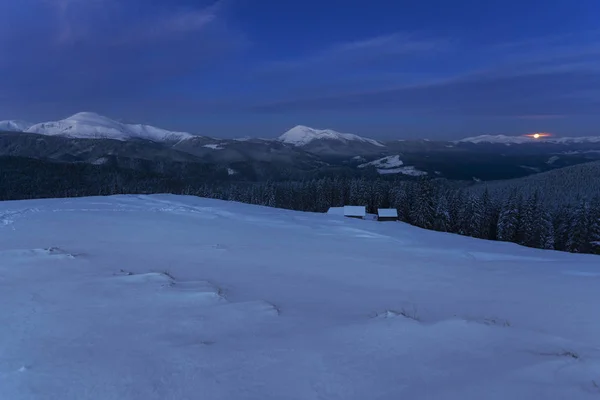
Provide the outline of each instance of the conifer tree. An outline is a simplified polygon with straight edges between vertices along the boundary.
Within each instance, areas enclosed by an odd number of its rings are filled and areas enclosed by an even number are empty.
[[[519,203],[516,191],[513,191],[505,203],[499,216],[497,234],[498,240],[514,242],[518,239],[519,219]]]

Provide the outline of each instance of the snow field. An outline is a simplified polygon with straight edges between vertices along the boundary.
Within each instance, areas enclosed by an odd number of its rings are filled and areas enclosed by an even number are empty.
[[[321,214],[301,213],[184,196],[158,195],[0,202],[0,281],[0,398],[5,399],[396,399],[401,398],[422,399],[596,399],[600,393],[600,320],[595,317],[600,298],[600,264],[597,256],[565,254],[426,231],[399,223],[385,224]]]

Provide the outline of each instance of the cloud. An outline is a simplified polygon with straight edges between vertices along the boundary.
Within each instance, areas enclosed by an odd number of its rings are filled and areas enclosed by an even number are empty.
[[[395,64],[417,57],[425,56],[447,51],[454,45],[451,40],[443,38],[430,38],[414,33],[399,32],[391,34],[338,43],[329,46],[314,53],[297,58],[266,63],[263,67],[264,72],[291,72],[299,70],[326,68],[331,69],[353,67],[369,67],[377,63]]]
[[[434,51],[447,50],[450,44],[449,40],[443,39],[430,39],[420,38],[414,33],[395,33],[389,35],[379,36],[371,38],[338,44],[334,46],[329,50],[329,54],[339,54],[355,52],[375,52],[381,54],[394,54],[398,55],[419,53],[423,52]]]
[[[205,71],[220,68],[225,61],[243,48],[247,42],[242,34],[232,29],[225,22],[224,2],[212,2],[197,6],[179,1],[115,0],[7,0],[11,3],[0,4],[0,11],[12,24],[0,26],[0,89],[9,96],[11,104],[0,103],[1,107],[29,107],[32,103],[55,104],[57,108],[75,110],[83,105],[87,108],[110,104],[111,100],[134,99],[152,92],[157,85],[195,73],[200,80]]]
[[[546,120],[561,119],[569,117],[567,116],[569,115],[557,114],[550,114],[546,115],[519,115],[514,118],[528,120]]]
[[[37,5],[44,11],[48,8],[55,19],[55,31],[52,35],[55,39],[57,44],[65,44],[82,38],[90,28],[94,28],[94,24],[100,16],[106,15],[110,11],[114,11],[119,5],[118,0],[40,0],[41,5]],[[22,7],[31,8],[25,2]],[[33,15],[36,15],[34,10]]]
[[[58,35],[58,43],[66,44],[81,40],[89,40],[102,33],[107,38],[113,38],[113,44],[133,43],[140,41],[159,40],[171,36],[179,37],[183,35],[196,33],[204,29],[210,24],[217,21],[225,9],[226,0],[219,0],[199,6],[177,7],[178,1],[166,2],[158,6],[151,1],[130,0],[41,0],[52,9],[57,19]]]
[[[301,88],[294,90],[288,86],[278,99],[250,106],[256,112],[282,113],[311,112],[370,112],[384,110],[402,115],[440,115],[505,117],[539,119],[559,115],[588,115],[596,113],[600,102],[600,35],[589,32],[576,35],[549,36],[515,43],[501,43],[489,45],[469,45],[458,41],[443,39],[431,40],[415,39],[416,35],[397,34],[361,40],[334,46],[316,56],[304,58],[296,63],[281,66],[277,78],[282,82],[300,82]],[[334,90],[323,90],[323,82],[343,82],[347,86]],[[383,75],[391,77],[387,82],[376,82],[376,78]],[[310,81],[300,79],[309,70]],[[374,61],[387,60],[383,68],[377,68],[383,63]],[[403,71],[394,77],[389,71]],[[363,69],[364,61],[369,64]]]
[[[423,115],[436,116],[449,115],[503,117],[520,117],[524,115],[595,115],[600,105],[600,94],[592,97],[579,95],[579,91],[596,91],[600,93],[600,72],[573,71],[499,76],[470,76],[422,85],[418,85],[346,95],[286,100],[255,106],[253,110],[262,112],[333,111],[345,110],[350,111],[381,110],[393,111],[400,115]]]

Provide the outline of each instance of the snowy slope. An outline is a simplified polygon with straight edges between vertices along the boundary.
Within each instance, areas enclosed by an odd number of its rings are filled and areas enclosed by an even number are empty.
[[[7,120],[5,121],[0,121],[0,131],[19,132],[25,131],[30,128],[33,124],[24,121],[14,120]]]
[[[0,210],[0,398],[14,400],[60,399],[65,400],[182,400],[379,399],[494,400],[517,399],[598,399],[600,379],[600,319],[596,318],[600,299],[600,257],[544,251],[426,231],[403,224],[353,220],[334,215],[292,212],[198,198],[158,195],[3,202]]]
[[[392,155],[394,156],[389,156],[366,163],[362,164],[357,167],[364,168],[369,166],[373,166],[377,168],[393,168],[398,167],[403,165],[403,163],[400,159],[400,155]]]
[[[26,132],[48,135],[64,136],[76,138],[104,138],[120,140],[139,139],[145,139],[159,142],[172,141],[177,141],[194,137],[191,134],[182,132],[173,132],[147,125],[135,124],[124,124],[99,115],[95,113],[87,112],[82,112],[60,121],[42,123],[31,126]]]
[[[379,174],[385,175],[386,174],[401,174],[411,176],[415,176],[415,177],[428,175],[428,173],[417,169],[413,166],[404,166],[398,168],[382,169],[380,168],[377,170]]]
[[[416,169],[414,166],[402,166],[405,164],[400,159],[400,155],[392,155],[394,156],[389,156],[366,163],[359,165],[358,168],[364,168],[372,166],[377,168],[378,173],[382,175],[397,174],[401,174],[411,176],[422,176],[427,175],[427,172]]]
[[[526,136],[488,135],[483,135],[479,136],[467,138],[458,141],[458,143],[476,143],[474,144],[483,143],[508,144],[517,144],[541,142],[542,143],[572,144],[589,143],[600,143],[600,136],[580,137],[548,137],[537,139]]]
[[[304,146],[316,140],[331,140],[345,143],[350,142],[357,142],[366,143],[380,147],[384,147],[384,145],[377,141],[352,134],[344,133],[340,133],[329,129],[321,130],[299,125],[289,130],[278,138],[279,141],[297,146]]]

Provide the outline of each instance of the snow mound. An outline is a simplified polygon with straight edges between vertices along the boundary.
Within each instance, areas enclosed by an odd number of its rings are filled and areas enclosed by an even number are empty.
[[[27,132],[53,136],[64,136],[74,138],[97,139],[113,139],[123,141],[133,139],[139,139],[150,140],[160,142],[181,141],[195,136],[188,133],[170,131],[148,125],[134,124],[124,124],[92,112],[81,112],[60,121],[48,122],[33,125],[26,130]]]
[[[291,144],[295,146],[304,146],[316,140],[324,140],[339,141],[344,143],[355,142],[367,143],[379,147],[385,147],[383,144],[377,141],[352,134],[336,132],[336,131],[328,129],[320,130],[300,125],[291,129],[279,137],[278,140],[284,143]]]
[[[400,159],[400,155],[394,155],[392,156],[388,156],[377,160],[362,164],[357,167],[364,168],[369,166],[373,166],[377,168],[384,168],[382,169],[399,167],[404,164]]]
[[[30,127],[34,124],[23,121],[13,120],[8,120],[4,121],[0,121],[0,131],[17,132],[23,132],[30,128]]]

